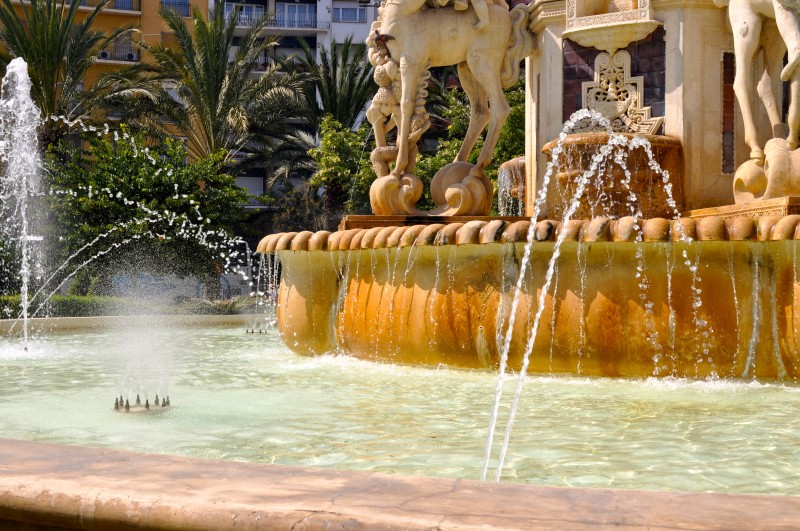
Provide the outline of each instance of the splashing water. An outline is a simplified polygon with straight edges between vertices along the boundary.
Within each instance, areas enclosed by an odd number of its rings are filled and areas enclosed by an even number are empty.
[[[498,212],[500,216],[523,216],[525,207],[524,202],[521,196],[521,185],[524,181],[523,167],[522,164],[512,163],[518,159],[506,163],[502,164],[498,170],[497,182],[498,192]]]
[[[631,138],[614,133],[608,120],[600,114],[583,109],[572,115],[566,123],[552,152],[551,162],[548,166],[536,200],[511,307],[506,325],[505,339],[502,347],[494,403],[491,413],[481,478],[485,480],[493,449],[494,437],[506,374],[507,364],[517,309],[531,255],[532,245],[536,238],[537,223],[548,193],[548,187],[560,161],[565,160],[570,165],[570,154],[563,151],[568,132],[586,128],[587,124],[606,131],[609,136],[608,142],[598,147],[587,169],[575,176],[574,187],[561,222],[561,227],[565,227],[578,210],[588,185],[603,186],[602,177],[613,164],[620,167],[624,175],[620,184],[625,188],[629,214],[636,220],[642,219],[637,197],[630,187],[631,173],[626,164],[627,154],[636,149],[645,149],[649,168],[661,176],[667,196],[667,203],[676,218],[676,234],[683,243],[691,241],[684,233],[679,219],[680,215],[673,197],[668,172],[664,171],[656,161],[648,141],[640,136]],[[556,268],[563,243],[569,231],[559,229],[543,284],[539,293],[536,312],[530,327],[516,388],[513,398],[497,463],[495,479],[500,479],[514,421],[534,345],[548,294],[557,274]],[[645,272],[642,223],[636,221],[633,228],[636,232],[636,276],[640,290],[640,298],[648,316],[652,315],[652,304],[646,299],[649,285]],[[658,344],[657,332],[651,322],[647,330],[648,342],[654,346]],[[694,307],[700,306],[700,288],[693,290]],[[653,357],[657,369],[662,354],[656,350]],[[692,265],[685,248],[682,256],[687,266]],[[596,209],[600,205],[589,205],[593,215],[597,215]],[[696,269],[689,267],[697,283]],[[702,319],[697,318],[698,324],[702,326]]]

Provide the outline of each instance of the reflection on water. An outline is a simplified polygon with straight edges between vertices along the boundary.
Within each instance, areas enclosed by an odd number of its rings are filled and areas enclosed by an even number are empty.
[[[246,335],[244,328],[154,329],[135,334],[120,330],[98,333],[52,335],[33,344],[28,352],[0,341],[0,437],[108,447],[137,451],[297,465],[472,478],[479,477],[495,379],[494,373],[392,366],[339,357],[303,358],[287,352],[276,335]],[[789,384],[533,377],[524,390],[503,477],[515,481],[554,485],[760,493],[800,494],[800,387]],[[127,414],[113,411],[114,397],[123,394],[135,397],[136,392],[171,394],[172,408],[152,414]]]

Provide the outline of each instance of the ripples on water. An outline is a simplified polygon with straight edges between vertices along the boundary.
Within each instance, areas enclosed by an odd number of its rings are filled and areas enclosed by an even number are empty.
[[[28,352],[0,341],[0,433],[4,437],[204,457],[409,474],[478,478],[496,377],[488,372],[394,366],[357,360],[343,356],[299,357],[288,352],[275,334],[247,335],[243,327],[171,330],[154,327],[139,333],[119,330],[97,333],[51,335],[34,342]],[[525,388],[504,471],[506,480],[553,485],[787,494],[800,495],[800,388],[792,384],[720,381],[596,379],[542,376],[532,378]],[[173,408],[146,415],[117,413],[111,408],[116,394],[134,395],[170,394]]]

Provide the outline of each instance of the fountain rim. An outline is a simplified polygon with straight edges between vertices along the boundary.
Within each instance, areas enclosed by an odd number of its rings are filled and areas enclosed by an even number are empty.
[[[662,218],[641,219],[629,216],[616,219],[599,217],[588,220],[571,220],[565,224],[554,220],[543,220],[536,222],[533,231],[533,242],[553,242],[566,230],[565,241],[580,242],[633,242],[722,241],[753,241],[762,242],[800,239],[800,215],[772,215],[755,218],[747,216],[711,216],[699,218],[685,217],[673,220]],[[335,231],[307,231],[278,233],[265,236],[258,245],[255,253],[264,254],[286,251],[338,251],[427,246],[504,243],[526,243],[532,220],[512,221],[501,219],[448,223],[379,226]]]
[[[585,131],[581,132],[568,133],[563,139],[557,138],[546,143],[541,149],[542,153],[549,156],[554,148],[561,143],[563,147],[582,145],[606,145],[612,134],[606,131]],[[682,141],[678,137],[667,135],[657,134],[657,135],[638,133],[614,132],[612,136],[621,136],[631,139],[635,137],[645,138],[653,149],[678,149],[682,150]]]

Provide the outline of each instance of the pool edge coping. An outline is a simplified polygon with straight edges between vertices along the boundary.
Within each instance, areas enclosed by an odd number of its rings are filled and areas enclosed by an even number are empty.
[[[594,529],[600,527],[620,529],[800,529],[800,497],[759,495],[574,488],[333,470],[205,459],[6,439],[0,439],[0,529],[4,523],[73,529],[126,528],[175,529],[365,529]]]

